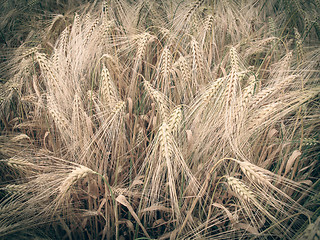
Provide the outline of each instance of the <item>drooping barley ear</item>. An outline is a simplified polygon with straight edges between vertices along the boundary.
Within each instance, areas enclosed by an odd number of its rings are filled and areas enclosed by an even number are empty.
[[[292,75],[289,75],[289,76],[282,78],[281,81],[277,82],[275,86],[275,87],[278,91],[281,90],[282,90],[287,87],[291,85],[290,84],[296,79],[296,76]]]
[[[301,36],[297,29],[298,28],[294,28],[295,36],[296,46],[298,54],[298,58],[300,62],[303,61],[303,56],[304,54],[302,41]]]
[[[80,30],[80,17],[77,12],[76,14],[75,12],[74,19],[72,26],[71,33],[71,34],[75,34],[75,35],[79,34]]]
[[[53,97],[48,97],[48,110],[54,122],[60,131],[68,131],[69,129],[69,122],[66,118],[60,111],[52,98]]]
[[[281,102],[280,101],[278,102],[274,102],[260,109],[259,110],[248,122],[248,129],[249,131],[255,129],[255,128],[263,126],[264,122],[269,119],[270,119],[271,116],[276,113],[278,105],[279,106],[281,106]]]
[[[161,38],[162,39],[167,41],[165,42],[171,42],[169,41],[171,37],[171,33],[169,29],[165,28],[160,28],[160,34],[162,35]]]
[[[22,54],[22,57],[26,58],[36,53],[37,51],[38,53],[39,47],[35,46],[37,47],[33,47],[24,51]]]
[[[163,122],[160,127],[159,130],[159,140],[161,148],[163,158],[164,157],[170,157],[172,156],[173,150],[171,146],[172,141],[171,136],[169,125],[165,122]]]
[[[172,55],[170,50],[168,46],[165,46],[165,47],[162,52],[160,59],[160,63],[159,64],[160,68],[160,72],[164,79],[168,79],[170,76],[170,74],[172,66]]]
[[[180,126],[180,124],[182,120],[182,108],[181,106],[177,106],[172,112],[169,118],[168,123],[168,128],[170,133],[172,134],[177,132]]]
[[[173,162],[174,160],[172,158],[174,150],[173,149],[173,141],[172,136],[169,131],[169,127],[167,123],[163,122],[159,129],[159,133],[158,131],[159,136],[160,150],[161,156],[165,161],[166,166],[168,173],[168,179],[169,189],[170,195],[171,205],[177,218],[178,217],[179,219],[180,213],[180,212],[176,190],[176,186],[174,178],[174,173]]]
[[[275,67],[272,71],[273,74],[275,79],[279,79],[279,80],[284,77],[287,77],[291,67],[291,63],[292,57],[293,56],[292,51],[289,51],[282,59],[278,64],[279,64],[279,67]]]
[[[113,106],[115,102],[119,99],[119,96],[116,88],[110,76],[110,74],[108,69],[104,64],[101,73],[101,90],[102,98],[104,102],[107,106]]]
[[[127,104],[123,101],[118,101],[111,111],[114,116],[119,114],[119,113],[123,111],[126,105]]]
[[[18,192],[20,192],[25,189],[25,186],[21,184],[10,184],[6,185],[3,189],[0,190],[5,190],[5,191],[13,193]]]
[[[26,170],[26,168],[27,168],[35,165],[31,163],[22,158],[18,157],[13,157],[9,159],[6,162],[7,165],[12,168],[20,170]]]
[[[233,112],[234,110],[230,109],[236,104],[232,104],[237,100],[235,100],[237,93],[237,88],[241,87],[240,86],[240,83],[243,79],[245,75],[245,71],[241,71],[239,57],[234,47],[231,47],[229,52],[230,58],[230,62],[231,68],[230,73],[228,76],[228,81],[226,89],[226,107],[227,111],[226,112],[228,116],[226,117],[231,119],[232,119]]]
[[[208,32],[212,30],[212,26],[214,21],[214,19],[213,15],[209,14],[211,15],[208,15],[204,25],[204,28],[202,28],[206,31],[204,32]]]
[[[83,22],[83,26],[85,27],[89,27],[88,26],[91,20],[91,14],[90,13],[86,13],[82,22]]]
[[[271,17],[268,18],[269,28],[269,32],[270,36],[276,36],[276,26],[273,18]]]
[[[237,97],[237,92],[239,85],[239,78],[237,72],[233,71],[232,69],[230,73],[228,76],[227,80],[228,80],[226,89],[225,90],[226,94],[225,107],[225,125],[226,131],[230,137],[232,135],[235,133],[236,126],[235,122],[237,115],[238,117],[238,113],[236,110]]]
[[[310,31],[312,27],[312,21],[307,17],[305,17],[304,20],[304,25],[305,23],[304,27],[303,38],[306,38]]]
[[[153,98],[158,106],[161,118],[164,120],[168,119],[169,113],[169,109],[164,95],[160,92],[153,88],[150,83],[146,80],[144,80],[144,85],[146,90],[151,97],[152,98]]]
[[[230,56],[230,60],[231,68],[232,70],[230,71],[238,72],[240,71],[239,62],[239,57],[237,52],[235,48],[233,47],[231,47],[229,52]]]
[[[99,28],[99,36],[102,36],[102,39],[108,39],[110,35],[111,30],[112,30],[115,25],[115,22],[112,20],[108,21],[104,18],[102,23]]]
[[[135,143],[138,145],[142,143],[145,137],[144,135],[144,131],[142,127],[139,127],[138,130],[137,137],[136,135]]]
[[[70,28],[68,27],[66,27],[62,32],[60,35],[56,45],[54,48],[53,56],[52,57],[53,67],[55,67],[55,69],[59,71],[59,69],[64,62],[64,60],[66,56],[66,49],[67,49],[70,32]]]
[[[303,10],[299,2],[297,1],[299,0],[292,0],[293,4],[292,5],[294,11],[300,15],[298,16],[303,16],[305,15]]]
[[[320,217],[318,217],[315,222],[309,224],[305,230],[296,238],[294,238],[294,239],[315,240],[320,239]]]
[[[201,28],[200,21],[196,14],[192,16],[191,16],[190,20],[191,24],[190,27],[194,34],[198,29],[200,29]]]
[[[78,93],[75,93],[74,100],[73,99],[72,114],[71,121],[74,133],[72,136],[74,140],[73,141],[74,146],[77,147],[78,147],[79,143],[83,140],[83,136],[82,131],[83,133],[82,127],[82,123],[83,117],[82,112],[84,108],[80,97]]]
[[[269,98],[272,94],[276,92],[277,88],[276,90],[274,87],[268,87],[259,92],[255,95],[249,100],[249,106],[252,107],[256,107],[260,105],[260,103]]]
[[[145,32],[139,36],[137,51],[137,61],[139,61],[143,60],[143,56],[144,57],[148,41],[153,38],[148,32]]]
[[[219,78],[213,81],[212,82],[206,90],[201,96],[201,103],[205,105],[209,103],[210,101],[215,95],[224,81],[225,81],[225,78]]]
[[[40,67],[41,72],[46,76],[47,80],[47,82],[50,86],[50,91],[55,91],[58,89],[59,89],[57,82],[57,78],[55,75],[54,71],[54,67],[51,61],[47,58],[45,54],[37,52],[36,51],[35,55],[38,63]]]
[[[313,20],[313,25],[318,36],[318,40],[320,37],[320,23],[319,25],[320,18],[318,15],[314,21]]]
[[[262,197],[260,194],[256,194],[252,191],[250,189],[244,182],[237,178],[229,176],[226,177],[227,181],[227,182],[231,189],[235,194],[238,198],[243,206],[245,207],[245,211],[248,216],[251,220],[253,225],[257,224],[256,223],[256,218],[253,214],[251,207],[247,208],[248,204],[252,204],[254,206],[263,214],[269,218],[272,222],[277,223],[278,221],[268,210],[268,208],[267,208],[261,204],[258,200]],[[253,175],[250,174],[255,174],[255,177],[259,177],[259,180],[263,181],[268,185],[266,186],[271,186],[268,181],[261,179],[262,175],[258,174],[253,173],[255,172],[252,172],[248,173],[252,179]],[[273,203],[272,204],[275,202],[274,206],[279,206],[275,200],[270,194],[270,199],[267,200]],[[248,165],[243,168],[249,169]],[[276,189],[274,186],[272,189]]]
[[[194,74],[198,71],[200,73],[200,77],[203,78],[204,70],[203,52],[202,51],[200,48],[199,43],[195,40],[197,39],[193,38],[190,43],[192,51],[193,57],[193,70],[195,71]]]
[[[246,107],[247,107],[250,100],[253,95],[254,95],[256,84],[255,75],[254,77],[253,75],[249,77],[248,82],[248,86],[245,88],[244,89],[242,95],[241,109],[243,112]]]
[[[189,65],[187,59],[185,58],[181,55],[178,61],[179,62],[179,66],[181,71],[183,80],[185,83],[189,83],[191,78],[191,75]]]
[[[58,43],[56,47],[61,55],[64,56],[65,56],[66,50],[68,43],[70,31],[70,28],[68,27],[66,27],[62,32],[60,35]]]
[[[97,97],[94,91],[90,90],[89,89],[86,93],[86,96],[89,102],[89,104],[92,100],[96,100]]]
[[[100,19],[96,19],[93,24],[92,24],[90,28],[85,36],[84,45],[88,45],[87,44],[89,41],[95,29],[100,21]]]
[[[199,7],[203,4],[204,0],[196,0],[192,5],[188,11],[184,18],[184,22],[183,20],[184,23],[189,21],[190,18]]]
[[[304,138],[303,141],[303,145],[306,146],[314,146],[318,144],[320,144],[320,141],[319,141],[314,138]]]
[[[65,194],[70,188],[73,184],[75,184],[78,180],[83,178],[87,176],[89,174],[97,174],[93,170],[87,167],[83,166],[78,166],[80,167],[76,167],[73,171],[69,173],[65,180],[64,180],[59,188],[61,194]]]
[[[80,110],[81,106],[80,107],[81,103],[81,100],[79,94],[75,93],[73,102],[72,113],[72,122],[74,123],[79,122],[80,118],[79,120],[80,112],[79,114]]]
[[[107,0],[103,0],[105,1],[102,1],[102,16],[105,22],[108,18],[108,9],[109,11],[108,7],[108,3]]]
[[[228,185],[229,185],[231,189],[236,195],[240,200],[244,200],[248,202],[249,202],[255,199],[253,192],[244,184],[241,180],[234,177],[229,176],[227,177],[226,177]]]
[[[238,164],[239,162],[240,167],[243,172],[247,177],[249,179],[254,182],[259,184],[263,186],[268,186],[272,183],[269,182],[271,181],[270,177],[263,173],[262,169],[253,164],[249,162],[240,162],[239,160]]]

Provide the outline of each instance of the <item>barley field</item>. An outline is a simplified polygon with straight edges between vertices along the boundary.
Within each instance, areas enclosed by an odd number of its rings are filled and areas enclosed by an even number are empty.
[[[314,240],[320,238],[320,134],[320,84],[320,0],[280,0],[91,0],[1,0],[0,33],[0,239],[80,239],[171,239],[303,239]]]

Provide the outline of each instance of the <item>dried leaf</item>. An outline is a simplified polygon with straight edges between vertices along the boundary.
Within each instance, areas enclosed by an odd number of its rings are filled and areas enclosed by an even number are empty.
[[[132,187],[136,185],[143,185],[143,181],[138,179],[136,179],[132,182],[131,187]]]
[[[132,118],[133,108],[133,102],[131,98],[129,97],[127,98],[128,104],[128,109],[130,118]]]
[[[20,134],[10,139],[11,142],[17,142],[24,139],[30,140],[30,137],[25,134]]]
[[[254,227],[248,224],[241,223],[237,223],[233,226],[236,228],[245,230],[250,233],[253,234],[258,235],[259,233],[259,231]]]
[[[153,227],[153,228],[158,227],[166,223],[162,218],[160,219],[159,219],[155,221],[154,220]]]
[[[278,132],[277,130],[273,128],[273,129],[270,130],[268,134],[268,138],[270,139],[275,136]]]
[[[192,145],[193,141],[192,131],[190,130],[186,130],[187,138],[189,146],[190,145]]]
[[[221,204],[217,203],[213,203],[212,205],[216,207],[224,210],[232,224],[235,224],[235,220],[233,216],[228,209]]]
[[[123,195],[119,195],[116,199],[116,201],[123,205],[123,206],[127,207],[129,211],[134,218],[137,222],[146,236],[149,238],[150,238],[149,234],[147,232],[141,222],[137,215],[134,211],[132,207],[128,201],[127,201],[125,196]]]
[[[149,211],[159,211],[172,212],[172,209],[162,206],[156,205],[154,205],[143,209],[142,211],[141,209],[141,213],[143,213]]]
[[[301,154],[302,153],[298,150],[295,150],[291,155],[287,162],[285,170],[284,176],[290,171],[294,163],[298,158]]]
[[[134,233],[135,232],[133,223],[127,219],[122,219],[118,221],[120,222],[118,223],[125,223],[132,233]]]

